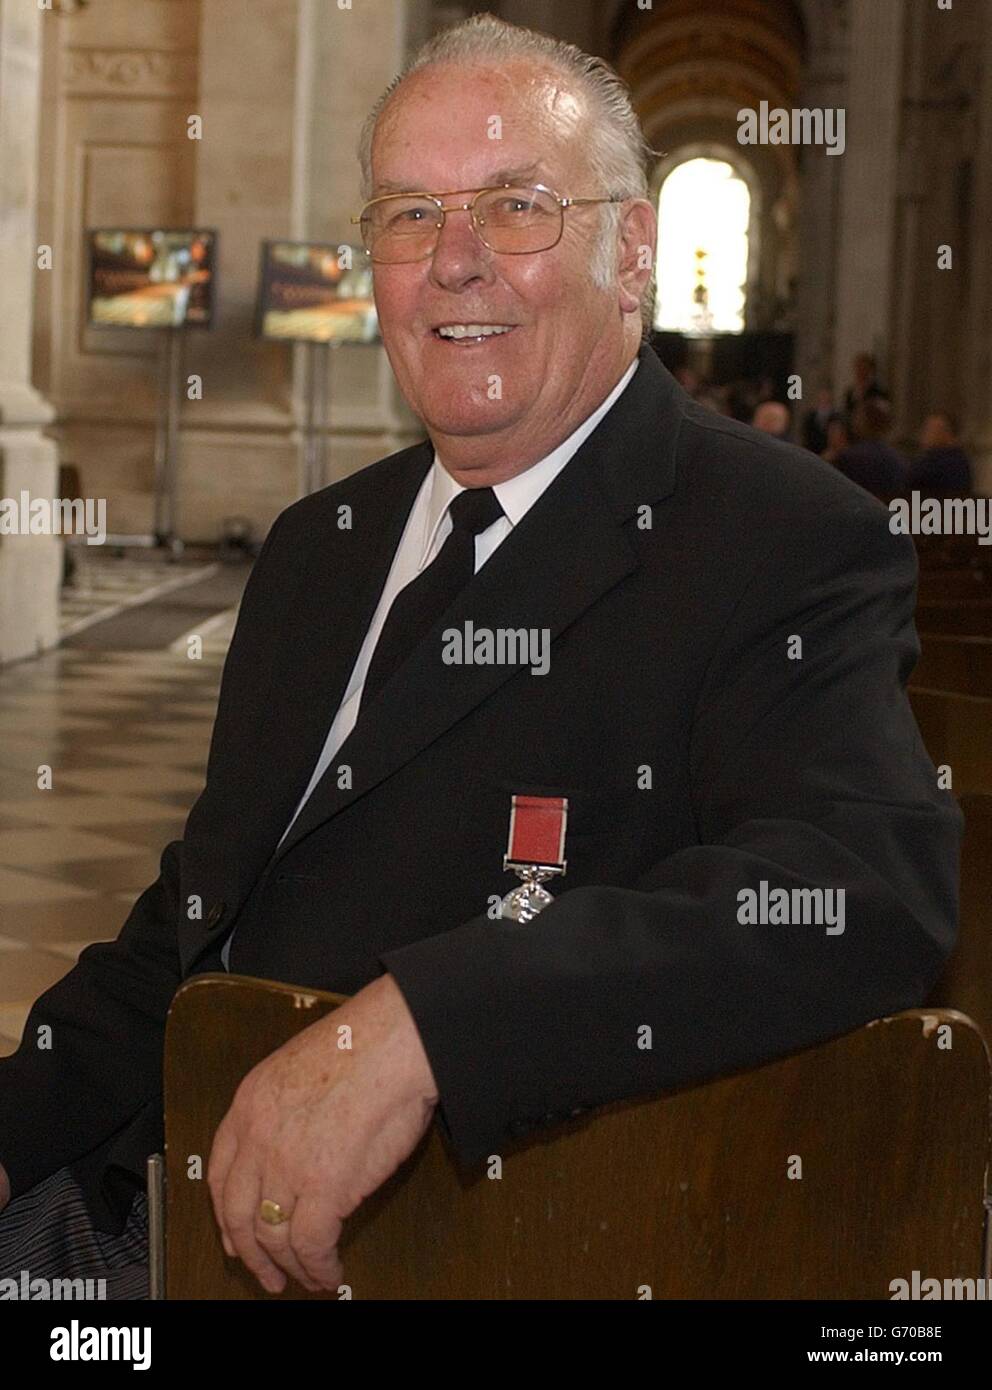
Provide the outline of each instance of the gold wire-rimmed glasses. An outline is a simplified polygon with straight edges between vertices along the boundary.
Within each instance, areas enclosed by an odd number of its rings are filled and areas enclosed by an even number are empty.
[[[562,197],[544,185],[505,184],[473,190],[453,190],[441,193],[416,192],[387,194],[370,200],[359,215],[351,217],[351,224],[360,226],[364,245],[373,262],[389,264],[409,263],[432,257],[448,211],[469,211],[475,232],[489,249],[499,254],[531,254],[552,248],[562,239],[565,209],[580,205],[623,202],[622,195],[579,198]],[[443,199],[459,194],[473,194],[469,200],[445,206]]]

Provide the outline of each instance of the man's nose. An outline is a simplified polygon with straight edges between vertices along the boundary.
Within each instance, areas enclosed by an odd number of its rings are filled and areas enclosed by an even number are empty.
[[[491,253],[474,228],[470,211],[459,204],[447,205],[444,221],[432,259],[431,274],[437,283],[449,289],[476,278],[492,278]]]

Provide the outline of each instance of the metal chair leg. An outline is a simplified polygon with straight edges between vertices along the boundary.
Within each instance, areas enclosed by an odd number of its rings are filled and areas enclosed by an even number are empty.
[[[153,1154],[147,1158],[147,1191],[149,1234],[149,1300],[166,1300],[165,1280],[166,1267],[165,1250],[165,1163],[163,1154]]]

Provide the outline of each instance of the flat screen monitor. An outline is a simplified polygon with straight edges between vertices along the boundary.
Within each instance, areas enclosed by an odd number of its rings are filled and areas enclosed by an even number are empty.
[[[102,326],[147,329],[182,327],[210,327],[213,318],[215,282],[216,231],[204,229],[166,229],[102,228],[87,231],[89,252],[88,301],[89,323]]]
[[[372,271],[365,250],[360,246],[269,240],[262,244],[255,332],[264,338],[329,343],[370,343],[379,341],[378,325],[372,291]]]

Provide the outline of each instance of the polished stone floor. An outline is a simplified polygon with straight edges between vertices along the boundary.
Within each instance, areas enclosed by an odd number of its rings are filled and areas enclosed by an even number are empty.
[[[235,618],[232,610],[204,624],[202,657],[191,660],[184,640],[157,651],[101,651],[62,648],[0,671],[0,1056],[16,1049],[32,1001],[67,971],[87,944],[116,937],[135,898],[157,878],[160,854],[170,841],[181,836],[187,812],[201,789],[221,669]]]
[[[63,587],[60,604],[60,638],[64,640],[133,605],[145,604],[158,595],[180,589],[218,570],[218,564],[176,563],[156,553],[145,555],[131,553],[121,560],[97,547],[73,546],[72,554],[73,570],[71,582]]]

